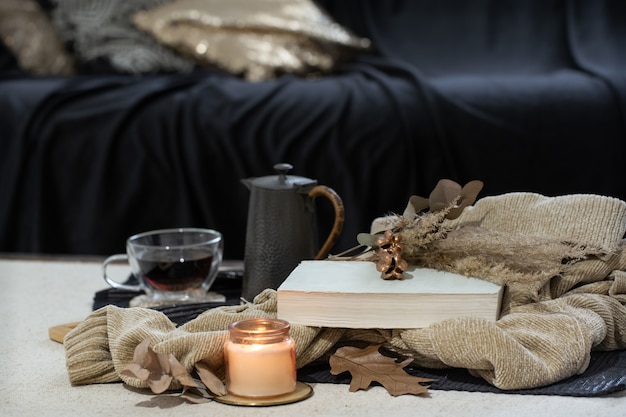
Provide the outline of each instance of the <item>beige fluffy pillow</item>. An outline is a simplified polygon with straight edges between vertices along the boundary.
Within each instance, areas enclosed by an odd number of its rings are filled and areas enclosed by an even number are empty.
[[[73,58],[65,52],[62,42],[46,13],[42,10],[37,2],[33,0],[0,0],[0,36],[2,40],[15,56],[21,68],[38,75],[48,75],[69,74],[73,73]]]
[[[346,59],[356,52],[367,50],[370,45],[369,40],[355,36],[336,23],[310,0],[177,0],[150,10],[136,13],[133,18],[135,24],[159,41],[184,55],[193,57],[199,64],[217,66],[253,81],[269,79],[284,72],[304,75],[327,73],[332,71],[341,60]]]

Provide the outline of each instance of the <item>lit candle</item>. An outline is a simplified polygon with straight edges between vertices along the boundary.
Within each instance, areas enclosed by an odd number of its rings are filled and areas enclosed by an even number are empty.
[[[229,325],[230,339],[225,343],[224,350],[226,366],[226,387],[230,394],[246,397],[269,397],[287,394],[296,390],[296,365],[295,342],[289,337],[290,324],[283,320],[260,318],[255,318],[234,322]]]

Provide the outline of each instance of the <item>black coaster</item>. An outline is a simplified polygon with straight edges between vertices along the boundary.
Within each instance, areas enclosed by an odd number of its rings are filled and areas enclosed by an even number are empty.
[[[239,305],[242,285],[243,271],[226,271],[219,273],[211,289],[212,292],[218,293],[224,295],[225,299],[223,302],[213,302],[191,303],[153,307],[152,308],[162,312],[167,315],[170,320],[178,325],[181,325],[193,319],[206,310],[217,307],[227,305]],[[143,294],[143,292],[130,291],[108,288],[95,293],[92,308],[96,310],[107,305],[115,305],[119,307],[129,307],[130,301]],[[128,284],[137,284],[136,279],[131,275],[126,282]]]

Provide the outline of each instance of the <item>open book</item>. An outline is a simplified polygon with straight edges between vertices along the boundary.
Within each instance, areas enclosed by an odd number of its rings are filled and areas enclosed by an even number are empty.
[[[502,286],[480,279],[432,269],[411,267],[404,273],[405,280],[382,280],[374,262],[364,261],[333,261],[317,260],[301,262],[280,286],[277,291],[277,316],[292,323],[312,326],[354,328],[420,328],[448,318],[471,316],[494,320],[498,320],[503,290]]]

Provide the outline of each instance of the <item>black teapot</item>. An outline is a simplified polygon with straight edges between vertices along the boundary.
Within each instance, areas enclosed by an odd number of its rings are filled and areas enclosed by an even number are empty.
[[[273,166],[279,175],[252,178],[241,180],[251,192],[247,220],[244,260],[244,271],[242,299],[250,301],[266,288],[276,289],[303,259],[321,259],[327,256],[340,234],[344,223],[344,208],[342,200],[336,192],[327,186],[318,185],[316,180],[287,174],[293,168],[290,164],[282,163]],[[319,196],[329,199],[333,206],[335,215],[333,227],[324,244],[319,249],[315,200]]]

